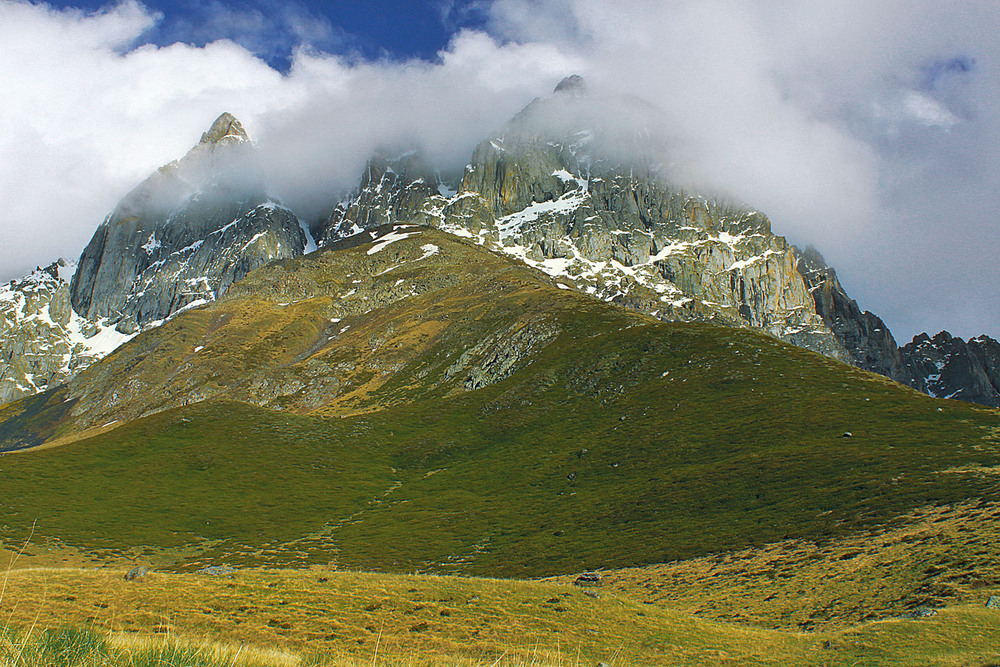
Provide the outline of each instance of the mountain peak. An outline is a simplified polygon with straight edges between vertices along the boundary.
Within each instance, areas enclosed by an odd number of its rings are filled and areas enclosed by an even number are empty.
[[[575,75],[568,76],[561,80],[554,89],[554,93],[559,93],[566,92],[576,94],[580,94],[586,91],[587,86],[583,77],[573,74]]]
[[[235,118],[232,114],[225,112],[218,117],[213,123],[210,129],[201,136],[200,144],[207,144],[216,145],[224,141],[231,142],[236,142],[249,141],[249,138],[239,120]]]

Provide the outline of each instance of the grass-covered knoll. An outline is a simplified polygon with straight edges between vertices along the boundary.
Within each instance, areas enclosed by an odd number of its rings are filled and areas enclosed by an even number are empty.
[[[131,420],[149,413],[208,399],[233,400],[296,413],[349,414],[446,394],[493,381],[525,365],[558,332],[561,320],[569,314],[591,319],[593,332],[615,329],[645,319],[578,294],[567,295],[552,287],[548,278],[511,259],[429,228],[406,227],[386,232],[394,241],[330,250],[260,268],[232,287],[222,301],[189,312],[135,339],[71,382],[65,395],[69,400],[61,413],[26,412],[7,434],[0,422],[0,442],[25,431],[46,439]]]
[[[256,270],[218,303],[188,312],[140,336],[60,390],[6,407],[8,437],[83,438],[70,444],[5,456],[0,463],[3,490],[0,541],[16,545],[34,523],[37,537],[116,557],[146,559],[185,570],[221,563],[276,566],[328,563],[363,569],[532,576],[663,562],[790,539],[819,540],[881,525],[922,506],[999,498],[994,476],[975,473],[999,465],[998,412],[958,402],[937,400],[758,333],[710,325],[663,323],[557,287],[522,264],[432,230],[406,227],[375,243],[328,251]]]
[[[558,667],[648,665],[971,665],[982,667],[1000,660],[1000,612],[975,604],[942,609],[935,617],[914,620],[892,619],[833,630],[803,633],[721,623],[619,596],[603,588],[585,589],[552,583],[468,578],[347,573],[315,569],[294,571],[246,570],[227,576],[153,573],[137,581],[125,582],[122,571],[30,570],[12,572],[2,610],[7,624],[19,630],[0,632],[0,665],[200,665],[351,666]]]
[[[717,620],[784,629],[829,630],[844,629],[869,620],[903,615],[921,608],[937,609],[957,605],[983,606],[992,596],[1000,596],[1000,555],[994,547],[1000,538],[1000,504],[975,502],[951,507],[926,508],[907,516],[902,524],[891,528],[882,526],[837,539],[820,541],[793,540],[686,560],[602,573],[601,589],[647,604],[654,604]],[[553,580],[570,583],[574,576],[563,576]]]

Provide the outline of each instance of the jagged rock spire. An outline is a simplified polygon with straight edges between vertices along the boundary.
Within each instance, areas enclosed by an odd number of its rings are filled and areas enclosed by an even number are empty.
[[[565,93],[580,94],[586,91],[587,87],[585,80],[580,75],[572,75],[566,77],[560,81],[554,89],[554,93]]]
[[[218,117],[213,123],[210,129],[201,136],[200,144],[218,144],[224,140],[233,141],[249,141],[249,138],[239,120],[235,118],[232,114],[225,112]]]
[[[136,328],[160,321],[196,301],[210,301],[224,294],[229,285],[257,267],[274,260],[301,255],[307,241],[293,213],[268,199],[251,141],[235,116],[224,112],[185,156],[160,168],[128,194],[100,226],[82,254],[70,288],[73,308],[85,318],[116,324],[120,333],[132,333]]]

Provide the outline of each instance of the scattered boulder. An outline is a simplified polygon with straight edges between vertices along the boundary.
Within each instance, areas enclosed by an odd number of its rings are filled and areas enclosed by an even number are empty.
[[[901,619],[917,619],[930,617],[934,616],[938,613],[936,609],[928,607],[916,607],[916,608],[897,617]]]
[[[990,596],[986,603],[986,609],[996,609],[1000,610],[1000,596]]]
[[[145,577],[150,572],[149,568],[142,566],[138,566],[128,571],[124,576],[125,581],[133,581],[141,579]]]
[[[577,586],[592,586],[599,585],[601,581],[601,575],[598,573],[584,573],[577,577],[573,584]]]

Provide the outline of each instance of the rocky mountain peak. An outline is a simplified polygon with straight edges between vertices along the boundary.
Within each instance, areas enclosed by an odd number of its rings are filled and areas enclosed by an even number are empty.
[[[554,93],[563,93],[579,95],[583,93],[587,90],[587,86],[583,77],[574,74],[566,77],[560,81],[554,89]]]
[[[96,232],[81,256],[71,287],[73,309],[86,318],[115,324],[121,333],[131,333],[144,325],[160,322],[181,309],[212,300],[224,293],[230,284],[253,269],[271,261],[303,254],[306,240],[295,215],[267,197],[260,163],[240,121],[224,112],[185,156],[159,169],[125,197]]]
[[[235,118],[232,114],[225,112],[218,117],[213,123],[210,129],[202,135],[199,143],[203,144],[216,145],[222,143],[229,143],[248,142],[249,138],[245,130],[239,120]]]
[[[900,350],[910,375],[909,384],[920,391],[936,397],[963,400],[994,407],[1000,406],[1000,343],[984,335],[966,341],[944,330],[932,337],[922,332]]]

